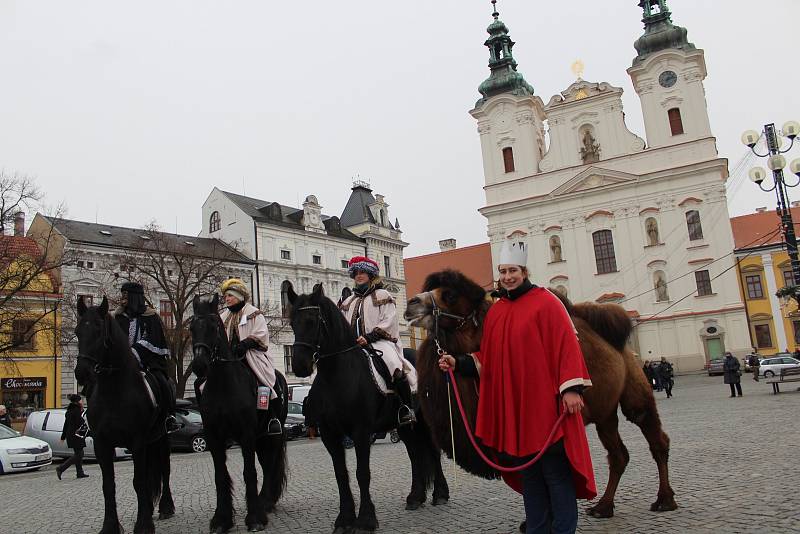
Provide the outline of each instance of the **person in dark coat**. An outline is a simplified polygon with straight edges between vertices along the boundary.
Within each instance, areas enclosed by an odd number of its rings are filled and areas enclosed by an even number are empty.
[[[748,359],[748,364],[753,374],[753,378],[756,382],[759,380],[760,370],[760,361],[758,356],[755,352],[751,353]]]
[[[121,307],[115,311],[114,317],[124,332],[128,334],[129,344],[141,367],[149,371],[159,381],[162,401],[160,404],[161,414],[166,420],[166,428],[169,433],[181,429],[174,416],[175,410],[175,383],[169,378],[168,361],[170,354],[160,317],[153,308],[146,305],[143,285],[133,282],[125,282],[122,286]]]
[[[650,360],[646,360],[642,368],[648,382],[653,389],[654,387],[654,375]]]
[[[730,397],[735,397],[737,392],[740,398],[742,395],[742,390],[740,380],[741,376],[740,363],[730,352],[726,352],[723,366],[724,376],[724,383],[729,385],[731,393]]]
[[[73,449],[73,455],[56,468],[56,473],[59,480],[61,480],[63,474],[70,466],[74,464],[77,472],[77,478],[85,478],[90,476],[84,472],[82,463],[83,459],[85,445],[85,438],[77,434],[78,430],[84,425],[83,408],[80,395],[73,394],[68,396],[70,403],[66,410],[65,420],[60,440],[65,441],[69,447]]]
[[[5,405],[0,405],[0,424],[4,425],[12,429],[12,422],[9,414]]]
[[[665,359],[662,355],[660,364],[656,370],[660,377],[662,386],[666,393],[668,398],[672,398],[672,391],[674,384],[674,370],[672,364]]]

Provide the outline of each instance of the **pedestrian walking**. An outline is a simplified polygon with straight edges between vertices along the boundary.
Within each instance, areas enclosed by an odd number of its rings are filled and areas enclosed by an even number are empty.
[[[755,381],[759,381],[760,369],[760,360],[754,350],[748,358],[748,364],[753,374],[753,378]]]
[[[674,370],[672,364],[666,360],[666,358],[662,356],[661,361],[657,370],[663,387],[668,399],[672,397],[672,391],[674,384]]]
[[[723,366],[724,376],[724,383],[730,385],[731,398],[735,397],[737,392],[739,397],[742,397],[741,379],[741,364],[730,352],[726,352]]]
[[[642,368],[646,378],[651,387],[651,389],[654,388],[654,382],[653,369],[649,360],[646,360]]]
[[[12,422],[9,414],[5,405],[0,404],[0,423],[12,429]]]
[[[56,468],[56,473],[59,480],[61,480],[63,474],[70,466],[74,464],[77,472],[77,478],[85,478],[90,476],[84,472],[82,463],[83,459],[85,444],[85,437],[76,433],[84,426],[83,407],[80,394],[73,394],[69,396],[70,403],[66,411],[65,420],[60,440],[66,442],[69,447],[73,449],[73,455]]]

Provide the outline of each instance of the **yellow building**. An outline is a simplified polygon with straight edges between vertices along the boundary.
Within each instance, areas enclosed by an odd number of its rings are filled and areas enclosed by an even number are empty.
[[[795,300],[775,296],[777,292],[784,287],[793,285],[793,275],[790,261],[784,245],[779,216],[776,212],[759,209],[756,213],[732,218],[731,222],[736,246],[735,252],[740,288],[747,313],[752,345],[763,356],[785,351],[792,352],[800,346],[800,317]],[[800,208],[791,208],[794,221],[800,220]]]
[[[60,333],[61,318],[59,308],[61,297],[58,280],[48,267],[33,239],[19,235],[12,236],[4,235],[0,237],[0,403],[6,406],[16,427],[21,429],[30,412],[46,408],[60,407],[61,388]]]

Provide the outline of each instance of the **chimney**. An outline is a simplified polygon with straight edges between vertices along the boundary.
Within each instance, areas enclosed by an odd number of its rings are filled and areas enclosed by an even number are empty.
[[[449,239],[444,239],[439,241],[440,251],[442,252],[456,249],[456,239],[452,238],[447,238]]]
[[[17,212],[14,216],[14,236],[24,236],[25,232],[25,216],[24,212]]]
[[[767,211],[767,208],[765,207],[759,207],[754,210],[758,213],[763,213]]]

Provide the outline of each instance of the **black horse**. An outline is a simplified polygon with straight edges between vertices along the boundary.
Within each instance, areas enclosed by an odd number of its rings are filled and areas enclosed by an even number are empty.
[[[190,328],[193,339],[193,354],[192,369],[198,377],[206,377],[203,393],[197,391],[206,439],[214,464],[217,505],[209,526],[213,533],[225,533],[234,526],[234,513],[232,499],[232,484],[226,465],[226,445],[231,439],[240,445],[244,464],[243,476],[246,488],[247,513],[245,522],[250,532],[265,530],[268,520],[267,513],[273,510],[286,486],[286,449],[285,436],[267,435],[267,412],[257,409],[257,378],[244,361],[233,356],[218,310],[219,297],[216,293],[212,299],[195,296],[193,303],[194,314]],[[288,409],[288,386],[283,375],[276,371],[276,389],[283,401],[279,419],[284,425]],[[256,454],[262,468],[263,482],[260,494],[257,489]]]
[[[118,519],[115,494],[114,453],[115,447],[123,447],[132,451],[134,466],[133,484],[137,495],[138,510],[134,533],[155,533],[155,526],[152,518],[155,502],[159,499],[159,520],[173,517],[175,509],[169,485],[170,467],[170,448],[165,428],[164,417],[154,405],[147,390],[136,359],[129,347],[127,336],[108,312],[108,303],[105,297],[99,307],[87,307],[81,297],[76,304],[79,318],[76,330],[79,353],[74,373],[79,383],[90,391],[87,417],[94,441],[95,454],[102,471],[105,512],[101,534],[115,534],[123,531]]]
[[[387,432],[396,427],[400,400],[394,394],[384,395],[375,384],[364,350],[357,345],[355,337],[343,315],[332,301],[325,296],[321,285],[316,285],[311,295],[297,295],[290,286],[288,296],[291,306],[291,324],[295,339],[291,366],[298,377],[310,376],[316,364],[317,374],[309,395],[310,409],[319,425],[322,440],[332,459],[340,497],[340,510],[334,524],[334,534],[373,532],[379,525],[369,491],[370,479],[370,438],[374,432]],[[417,423],[398,429],[412,464],[412,488],[406,499],[406,509],[416,509],[425,501],[427,488],[434,482],[433,505],[445,504],[449,498],[449,490],[441,468],[441,452],[433,445],[428,428],[421,413],[417,412]],[[351,437],[355,445],[357,462],[356,475],[360,491],[360,506],[357,518],[347,470],[343,440],[345,436]]]

